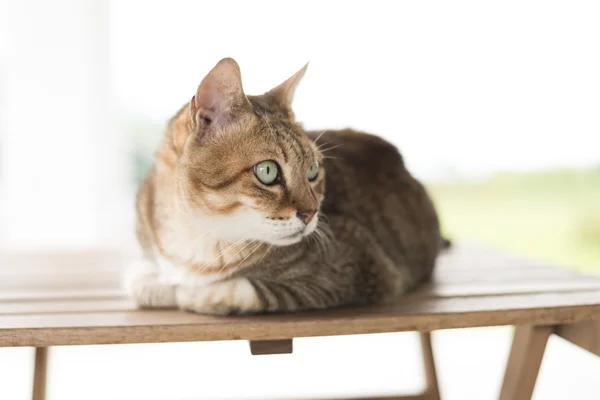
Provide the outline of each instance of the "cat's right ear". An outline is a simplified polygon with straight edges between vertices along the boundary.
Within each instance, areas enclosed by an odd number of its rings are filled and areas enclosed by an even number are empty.
[[[292,105],[294,94],[299,83],[302,79],[308,67],[308,63],[297,72],[285,81],[276,87],[265,93],[265,95],[271,97],[277,102],[281,109],[285,111],[293,118],[294,114],[292,110]]]
[[[195,95],[190,102],[190,112],[192,121],[195,125],[202,124],[206,127],[211,126],[221,127],[230,123],[238,116],[245,112],[251,107],[249,101],[244,93],[242,85],[240,69],[236,61],[231,58],[224,58],[206,75],[198,87]]]

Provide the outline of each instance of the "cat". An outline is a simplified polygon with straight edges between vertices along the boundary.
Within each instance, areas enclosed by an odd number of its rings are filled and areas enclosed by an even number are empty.
[[[137,193],[137,236],[142,252],[128,283],[129,292],[140,308],[175,308],[196,313],[220,315],[289,312],[388,302],[417,287],[431,275],[438,255],[446,243],[441,235],[437,212],[425,188],[407,170],[397,148],[377,136],[351,130],[308,132],[295,119],[291,106],[295,90],[306,70],[306,66],[280,85],[262,95],[248,97],[243,90],[240,69],[235,60],[225,57],[204,77],[191,100],[168,123],[164,137],[157,150],[155,160]]]

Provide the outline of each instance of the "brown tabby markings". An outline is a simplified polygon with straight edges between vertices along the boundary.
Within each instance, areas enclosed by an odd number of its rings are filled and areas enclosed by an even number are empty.
[[[221,314],[300,310],[389,301],[415,287],[430,276],[442,244],[436,212],[424,188],[406,170],[401,156],[393,146],[378,137],[349,130],[308,133],[295,120],[290,106],[295,88],[305,69],[262,96],[245,96],[237,62],[224,58],[203,80],[191,101],[169,121],[163,141],[157,151],[155,164],[140,188],[137,201],[138,236],[147,269],[132,280],[131,288],[135,299],[142,307],[175,307],[200,313]],[[277,183],[264,186],[254,174],[254,165],[267,160],[275,161],[280,167]],[[315,160],[320,166],[316,181],[308,181],[307,172]],[[305,211],[319,211],[313,219],[300,220]]]

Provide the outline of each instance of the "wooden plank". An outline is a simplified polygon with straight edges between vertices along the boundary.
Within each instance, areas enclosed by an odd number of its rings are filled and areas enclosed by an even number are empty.
[[[518,294],[587,291],[600,289],[600,279],[575,276],[577,277],[548,280],[530,281],[518,281],[482,282],[475,283],[471,282],[448,282],[437,278],[432,282],[424,285],[418,291],[420,297],[441,297],[445,298],[458,297],[488,296]],[[25,291],[18,287],[0,292],[0,310],[3,303],[56,301],[60,300],[64,301],[73,300],[81,301],[89,299],[124,299],[126,295],[119,282],[105,287],[92,285],[68,285],[64,288],[56,287],[52,284],[48,287],[29,288]]]
[[[55,301],[19,302],[0,302],[0,316],[5,315],[22,315],[31,314],[35,315],[47,313],[51,313],[55,314],[62,313],[76,313],[99,312],[122,311],[134,310],[136,308],[133,300],[126,298],[120,298],[118,299],[103,299]]]
[[[441,255],[438,260],[438,266],[440,269],[456,271],[478,269],[482,270],[506,268],[507,269],[522,269],[544,267],[557,268],[546,261],[537,259],[527,256],[519,256],[508,254],[504,252],[484,247],[478,248],[470,246],[455,246],[457,247]]]
[[[439,268],[434,271],[434,278],[449,282],[492,281],[511,281],[534,280],[538,279],[551,280],[565,278],[572,278],[585,276],[575,271],[551,267],[533,267],[520,269],[516,268],[511,269],[501,268],[495,269],[488,271],[482,271],[477,269],[452,270]]]
[[[11,283],[7,282],[0,284],[0,290],[4,293],[29,292],[55,290],[53,291],[73,290],[74,288],[81,289],[98,289],[113,290],[122,286],[121,282],[115,277],[98,276],[87,279],[58,279],[42,281],[38,280],[15,280]]]
[[[0,346],[31,346],[198,341],[229,340],[274,340],[302,337],[377,333],[381,332],[422,331],[482,326],[535,324],[546,325],[567,324],[592,319],[600,314],[600,291],[581,293],[553,295],[548,294],[495,297],[445,299],[431,299],[413,303],[409,302],[389,305],[278,315],[266,315],[231,317],[216,317],[190,314],[176,311],[134,311],[124,312],[51,314],[7,316],[0,318]]]
[[[0,249],[0,266],[17,261],[30,260],[31,264],[38,265],[43,263],[62,262],[66,259],[73,260],[101,259],[120,259],[129,258],[136,252],[133,250],[129,250],[121,248],[113,248],[91,247],[89,248],[74,249],[70,248],[62,250],[32,250],[23,251],[4,249]]]
[[[523,260],[514,259],[512,260],[497,260],[492,258],[490,259],[458,259],[448,260],[440,259],[436,268],[443,271],[454,272],[467,272],[471,271],[488,272],[500,270],[508,270],[523,271],[529,269],[562,268],[538,262],[534,263]]]
[[[530,400],[534,390],[535,384],[548,339],[553,330],[553,326],[518,326],[515,330],[513,341],[507,365],[499,400]]]
[[[93,266],[82,268],[81,266],[77,266],[77,268],[71,268],[62,266],[58,266],[37,271],[33,271],[21,269],[0,269],[0,281],[3,283],[9,280],[28,279],[44,280],[49,279],[59,279],[67,278],[71,279],[76,277],[84,279],[92,278],[95,276],[117,276],[126,270],[122,267],[115,267],[107,268],[103,266]]]
[[[67,301],[71,300],[75,300],[79,301],[89,299],[122,299],[126,298],[125,292],[121,289],[112,289],[95,288],[91,289],[80,289],[59,291],[53,290],[43,290],[23,292],[6,292],[0,293],[0,302],[35,302],[53,300],[63,300]]]
[[[33,270],[18,268],[4,269],[0,268],[0,281],[24,279],[31,278],[36,280],[57,279],[70,278],[68,279],[76,278],[89,279],[98,276],[118,276],[127,270],[124,266],[112,266],[108,267],[103,265],[95,265],[85,266],[79,265],[70,267],[62,265],[58,265],[37,270]]]
[[[541,282],[536,281],[520,282],[495,282],[489,283],[485,282],[461,284],[457,284],[441,282],[434,282],[424,285],[419,291],[424,297],[459,297],[516,294],[539,293],[584,291],[600,289],[600,279],[575,278],[570,280],[545,281]]]
[[[128,260],[120,257],[114,257],[98,256],[91,254],[86,258],[64,255],[62,259],[52,259],[48,260],[32,254],[29,256],[24,256],[17,258],[5,259],[0,254],[0,275],[42,273],[49,273],[62,270],[68,272],[81,272],[94,270],[105,271],[110,271],[125,268]]]
[[[374,307],[384,315],[388,314],[392,316],[398,312],[417,312],[422,313],[433,312],[437,313],[446,312],[484,311],[489,308],[493,309],[504,308],[525,308],[531,305],[546,306],[574,305],[583,304],[593,304],[593,299],[600,299],[600,290],[563,293],[530,293],[506,296],[502,295],[497,295],[473,297],[466,296],[450,298],[440,298],[423,296],[420,292],[411,293],[398,299],[394,304]],[[0,302],[0,316],[37,315],[48,314],[126,311],[132,311],[136,310],[133,300],[121,292],[109,293],[100,290],[98,297],[94,297],[92,293],[82,291],[43,298],[33,298],[26,300]],[[488,296],[492,300],[483,300]]]
[[[251,353],[253,355],[260,355],[283,354],[291,354],[293,351],[293,339],[286,339],[284,340],[257,340],[249,342]]]
[[[578,323],[558,326],[555,330],[556,334],[586,350],[600,357],[600,319],[595,320],[583,321]]]

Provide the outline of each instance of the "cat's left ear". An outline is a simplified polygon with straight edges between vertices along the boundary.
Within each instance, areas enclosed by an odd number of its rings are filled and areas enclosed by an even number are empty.
[[[238,116],[252,108],[243,90],[240,69],[236,61],[231,58],[224,58],[218,62],[214,68],[206,75],[198,87],[195,95],[190,104],[190,112],[194,121],[198,118],[201,118],[207,126],[212,125],[222,126],[228,124]]]
[[[291,106],[296,88],[304,75],[308,67],[308,63],[297,72],[285,81],[271,90],[264,94],[276,100],[280,107],[291,114],[293,117]]]

